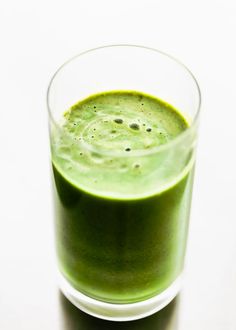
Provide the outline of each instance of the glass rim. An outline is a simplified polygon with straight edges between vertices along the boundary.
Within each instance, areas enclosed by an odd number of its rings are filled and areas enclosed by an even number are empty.
[[[158,54],[166,57],[170,60],[174,62],[184,69],[189,75],[192,79],[195,85],[197,91],[198,97],[198,101],[195,114],[191,123],[186,129],[169,141],[163,144],[155,146],[149,149],[145,150],[140,150],[134,151],[130,154],[124,151],[115,151],[111,150],[107,151],[103,150],[98,150],[94,147],[90,146],[89,149],[94,152],[106,155],[121,156],[130,158],[136,156],[148,155],[164,151],[173,147],[185,139],[193,129],[197,126],[200,114],[201,105],[202,99],[201,95],[201,91],[197,80],[189,68],[179,60],[173,56],[163,51],[150,47],[140,45],[132,44],[110,44],[88,49],[72,57],[63,63],[55,72],[50,79],[46,94],[46,100],[48,111],[49,116],[52,121],[56,127],[60,127],[53,116],[53,112],[49,104],[51,90],[53,86],[54,81],[57,77],[60,72],[69,64],[80,57],[90,53],[108,48],[114,48],[119,47],[126,48],[139,48],[145,50],[154,52]]]

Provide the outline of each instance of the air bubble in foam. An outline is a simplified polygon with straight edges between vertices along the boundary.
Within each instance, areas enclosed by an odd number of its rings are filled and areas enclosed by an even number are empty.
[[[137,123],[133,123],[129,125],[130,128],[134,130],[139,130],[140,127],[139,126]]]
[[[122,124],[123,122],[124,121],[120,118],[116,118],[115,120],[114,118],[114,122],[118,124]]]

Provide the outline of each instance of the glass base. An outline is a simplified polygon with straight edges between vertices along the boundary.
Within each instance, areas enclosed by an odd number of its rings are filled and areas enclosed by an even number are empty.
[[[175,297],[179,292],[181,287],[182,279],[182,275],[177,278],[166,290],[159,294],[147,300],[135,303],[125,304],[116,304],[99,301],[95,299],[89,297],[85,295],[78,291],[70,285],[66,279],[60,274],[59,277],[59,285],[61,290],[68,300],[78,308],[84,312],[91,315],[105,320],[118,321],[128,321],[140,319],[146,317],[155,313],[159,311],[169,304]]]

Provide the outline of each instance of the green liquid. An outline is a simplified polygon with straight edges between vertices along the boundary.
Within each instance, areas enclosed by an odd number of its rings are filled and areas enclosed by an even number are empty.
[[[94,95],[76,104],[67,111],[61,124],[62,129],[53,132],[52,149],[53,167],[56,191],[56,238],[59,263],[61,272],[74,287],[88,296],[110,302],[125,303],[139,301],[153,296],[163,291],[181,274],[183,264],[191,196],[192,176],[191,166],[186,166],[185,170],[174,177],[170,175],[170,155],[165,153],[156,154],[153,150],[168,142],[185,130],[189,126],[183,116],[171,106],[160,100],[142,93],[129,91],[116,91]]]

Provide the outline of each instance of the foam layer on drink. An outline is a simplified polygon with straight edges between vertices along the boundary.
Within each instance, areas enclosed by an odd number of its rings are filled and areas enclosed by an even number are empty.
[[[178,180],[178,175],[182,177],[187,170],[188,159],[184,156],[180,163],[177,149],[163,150],[158,151],[158,147],[169,142],[188,128],[188,124],[184,117],[175,109],[164,101],[139,92],[129,91],[112,91],[93,95],[75,104],[65,113],[61,124],[52,131],[52,148],[53,162],[59,172],[73,185],[89,193],[108,198],[129,199],[140,198],[161,192]]]

